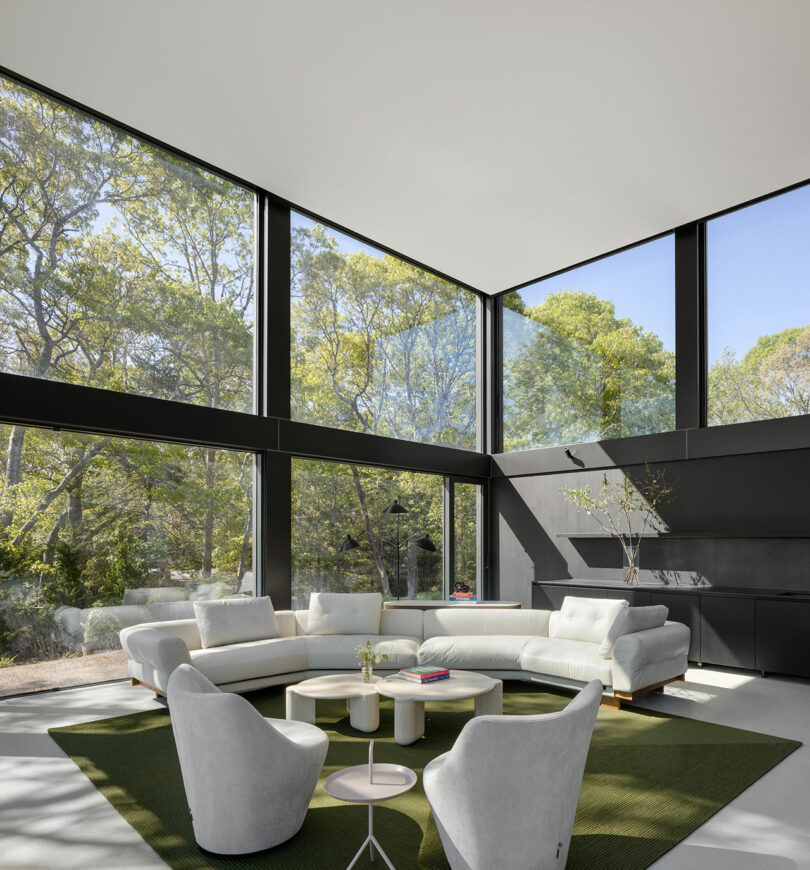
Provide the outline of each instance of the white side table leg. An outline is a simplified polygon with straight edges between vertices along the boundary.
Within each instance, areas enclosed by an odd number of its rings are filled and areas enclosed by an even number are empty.
[[[375,694],[356,697],[348,699],[347,705],[350,716],[350,723],[352,728],[367,733],[376,731],[379,727],[379,696]]]
[[[497,681],[496,686],[489,692],[475,697],[474,702],[474,715],[477,716],[494,714],[499,716],[503,711],[503,686],[501,681]]]
[[[286,709],[286,719],[315,724],[316,712],[316,702],[314,698],[307,698],[296,693],[295,686],[288,686],[285,693]]]
[[[425,729],[424,702],[419,701],[395,699],[395,721],[394,725],[396,742],[400,745],[408,745],[414,742],[424,735]]]
[[[374,847],[376,847],[377,852],[383,859],[389,870],[395,870],[394,866],[376,839],[373,832],[373,803],[369,803],[369,822],[368,835],[346,870],[352,870],[363,853],[367,844],[369,846],[370,860],[374,862]]]

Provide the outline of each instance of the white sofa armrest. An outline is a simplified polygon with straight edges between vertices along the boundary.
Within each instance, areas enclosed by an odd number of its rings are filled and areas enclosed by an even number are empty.
[[[666,681],[684,673],[687,667],[687,660],[690,638],[690,629],[685,625],[674,622],[666,622],[663,626],[623,635],[616,639],[613,650],[613,691],[630,692]]]
[[[129,659],[163,673],[169,673],[182,663],[192,664],[188,646],[181,637],[158,628],[136,626],[120,632],[122,646]]]

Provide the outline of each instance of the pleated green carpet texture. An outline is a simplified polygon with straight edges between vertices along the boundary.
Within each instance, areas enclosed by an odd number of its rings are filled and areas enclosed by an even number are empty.
[[[637,870],[647,867],[802,744],[792,741],[737,729],[635,709],[616,711],[603,708],[599,713],[586,766],[567,867],[577,870],[602,870],[607,867]],[[327,760],[304,825],[295,837],[274,849],[240,858],[215,858],[200,851],[194,840],[167,710],[151,711],[50,730],[51,736],[122,815],[172,868],[179,870],[242,870],[346,867],[363,841],[367,826],[367,807],[336,802],[323,791],[322,779],[339,768],[367,762],[368,737],[350,728],[344,702],[318,701],[318,723],[331,738]],[[448,866],[421,784],[421,772],[428,761],[449,749],[472,712],[472,701],[428,705],[425,737],[409,747],[399,747],[393,739],[393,701],[381,698],[381,726],[374,735],[376,761],[405,764],[420,774],[418,783],[411,792],[375,807],[375,834],[397,869],[437,870]],[[562,709],[571,697],[520,683],[506,683],[503,712],[511,714],[546,713]],[[246,695],[264,716],[284,717],[284,692],[277,687]],[[515,806],[530,831],[537,811],[534,805]],[[381,860],[370,863],[367,850],[356,867],[381,867]],[[539,781],[537,806],[548,800]],[[493,801],[510,801],[510,794],[492,795]],[[471,826],[486,822],[470,819]]]

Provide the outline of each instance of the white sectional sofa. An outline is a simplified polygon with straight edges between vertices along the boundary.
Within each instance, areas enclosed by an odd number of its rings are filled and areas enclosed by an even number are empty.
[[[389,656],[376,670],[386,673],[417,664],[429,664],[476,671],[503,679],[517,679],[577,688],[596,678],[605,686],[604,703],[615,706],[682,676],[686,669],[690,630],[682,624],[666,621],[666,607],[630,608],[625,601],[567,597],[560,611],[474,609],[382,610],[380,595],[313,594],[309,611],[273,611],[268,599],[239,599],[197,604],[197,618],[147,623],[123,629],[120,634],[133,684],[141,684],[164,696],[171,672],[182,663],[191,663],[222,690],[244,691],[358,668],[356,647],[370,640],[375,650]],[[208,623],[211,615],[222,623],[219,628]]]

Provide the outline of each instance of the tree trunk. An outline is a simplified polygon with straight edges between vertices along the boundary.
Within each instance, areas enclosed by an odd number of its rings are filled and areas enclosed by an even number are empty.
[[[202,576],[208,579],[212,572],[212,559],[215,515],[214,506],[214,490],[216,453],[215,449],[205,449],[204,454],[204,478],[205,500],[205,512],[203,530]]]
[[[360,506],[365,530],[369,545],[379,576],[384,596],[390,598],[391,596],[390,579],[387,571],[379,542],[371,525],[366,502],[365,494],[357,467],[351,464],[352,475]]]
[[[412,599],[417,598],[419,577],[418,562],[418,549],[415,541],[410,541],[407,546],[408,559],[407,572],[407,598]]]
[[[243,536],[240,560],[237,577],[240,583],[247,569],[247,562],[248,556],[251,550],[252,516],[252,509],[249,509],[247,519]]]
[[[68,488],[76,476],[82,473],[85,468],[96,455],[101,452],[111,439],[106,438],[92,447],[89,451],[85,452],[79,462],[75,464],[56,487],[44,495],[31,517],[26,522],[12,542],[12,546],[19,546],[34,526],[39,518],[53,501],[57,497]]]
[[[43,563],[51,569],[53,568],[56,547],[60,533],[68,519],[69,510],[65,509],[60,515],[48,534],[46,541],[42,559]],[[39,581],[40,590],[51,572],[44,569],[40,574]]]
[[[11,431],[8,443],[7,459],[5,473],[5,482],[8,489],[17,485],[21,479],[21,467],[22,453],[25,434],[25,428],[21,426],[13,426]],[[0,514],[0,527],[6,528],[11,525],[13,518],[13,509],[9,508]]]

